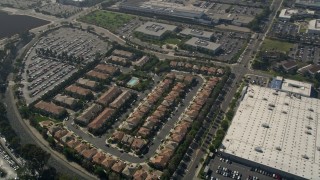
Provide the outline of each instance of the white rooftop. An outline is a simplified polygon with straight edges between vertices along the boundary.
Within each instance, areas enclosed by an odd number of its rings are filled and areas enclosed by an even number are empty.
[[[279,18],[288,19],[290,19],[292,15],[299,13],[298,12],[298,10],[292,9],[282,9],[279,15]]]
[[[159,37],[163,35],[165,33],[169,31],[170,32],[175,31],[177,27],[177,26],[166,24],[154,22],[150,22],[150,21],[138,27],[135,31],[150,35],[154,36],[158,36]]]
[[[284,79],[282,83],[282,88],[280,88],[284,91],[292,92],[298,94],[306,96],[310,96],[311,94],[312,84],[298,81],[288,79]]]
[[[211,39],[212,35],[213,37],[213,32],[204,31],[195,29],[186,28],[184,29],[180,32],[180,33],[184,35],[188,35],[200,38],[209,39]]]
[[[308,30],[311,31],[320,31],[320,19],[313,19],[315,20],[311,20],[309,23]]]
[[[292,96],[288,96],[288,93],[268,88],[250,85],[233,119],[229,129],[222,143],[224,147],[221,151],[254,162],[280,170],[301,177],[308,179],[320,179],[320,137],[318,137],[320,124],[318,121],[320,117],[320,100],[315,98],[303,97],[299,98]]]
[[[195,47],[202,48],[209,50],[213,50],[214,51],[221,47],[221,44],[216,43],[209,41],[203,40],[199,38],[195,37],[192,37],[192,38],[185,42],[185,44]]]

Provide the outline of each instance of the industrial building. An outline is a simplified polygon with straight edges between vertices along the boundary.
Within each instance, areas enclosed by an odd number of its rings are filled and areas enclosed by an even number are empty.
[[[316,11],[307,10],[309,9],[304,10],[298,9],[300,10],[296,9],[282,9],[279,15],[279,19],[288,21],[289,20],[294,16],[299,17],[306,17],[304,18],[310,17],[310,18],[314,16],[315,12]]]
[[[81,4],[82,3],[86,1],[84,0],[58,0],[56,1],[62,4],[71,5],[80,6]]]
[[[316,20],[311,20],[309,23],[308,29],[307,32],[311,34],[320,34],[320,19],[314,19]]]
[[[164,38],[164,37],[167,33],[174,32],[176,31],[177,27],[177,26],[165,24],[153,22],[146,22],[146,23],[142,25],[135,30],[136,32],[141,33],[143,34],[145,38],[154,39],[159,39],[157,40]]]
[[[204,40],[194,37],[193,37],[184,44],[188,47],[191,47],[192,49],[200,51],[205,53],[214,54],[218,52],[220,50],[221,46],[221,45],[216,43]]]
[[[296,94],[302,96],[310,97],[311,95],[312,88],[312,84],[288,79],[285,79],[279,75],[272,80],[270,84],[270,88],[278,90]]]
[[[130,1],[126,1],[122,2],[119,6],[119,10],[124,11],[131,12],[139,14],[154,16],[166,17],[169,18],[179,21],[187,20],[190,22],[195,22],[205,24],[211,24],[211,21],[205,18],[205,16],[204,9],[199,8],[194,6],[184,6],[181,4],[174,3],[154,0],[146,1],[136,0],[132,0]]]
[[[282,9],[279,15],[279,19],[286,20],[290,20],[292,16],[293,15],[298,13],[298,10],[292,9]]]
[[[191,36],[206,40],[209,40],[207,41],[211,40],[212,36],[213,38],[213,32],[204,31],[195,29],[186,28],[184,29],[179,33],[182,35],[187,36]]]
[[[320,9],[320,0],[296,0],[295,5],[297,7],[309,8],[316,9]]]
[[[302,96],[297,96],[291,93],[254,85],[245,88],[240,104],[219,150],[223,156],[237,162],[251,166],[260,168],[269,172],[279,174],[287,178],[300,179],[320,179],[320,139],[318,135],[320,111],[320,101],[319,99]]]

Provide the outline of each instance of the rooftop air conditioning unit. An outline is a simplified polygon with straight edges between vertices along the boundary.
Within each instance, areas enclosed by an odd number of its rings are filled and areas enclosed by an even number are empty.
[[[308,125],[304,126],[309,130],[312,130],[312,127]]]
[[[256,151],[260,153],[263,153],[263,151],[261,147],[256,147],[255,150]]]
[[[264,124],[263,122],[262,127],[266,128],[270,128],[269,124],[265,123]]]
[[[269,104],[270,107],[275,107],[275,105],[273,104]]]
[[[306,134],[310,135],[313,134],[309,131],[305,131]]]
[[[310,158],[306,155],[302,155],[302,158],[307,159],[308,159]]]
[[[277,146],[275,149],[279,151],[283,150],[280,148],[282,147]]]

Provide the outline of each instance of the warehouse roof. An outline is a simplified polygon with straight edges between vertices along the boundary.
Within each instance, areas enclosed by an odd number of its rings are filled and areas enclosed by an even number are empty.
[[[320,179],[320,139],[317,135],[320,124],[318,123],[320,112],[320,99],[305,97],[298,97],[292,96],[288,93],[268,88],[250,85],[247,90],[233,119],[230,127],[223,141],[221,151],[260,164],[267,166],[308,179]]]
[[[203,31],[195,29],[185,28],[185,29],[180,32],[180,33],[184,35],[188,35],[200,38],[209,39],[213,36],[213,32]]]
[[[198,38],[194,37],[192,38],[186,42],[186,44],[191,46],[203,48],[210,50],[213,50],[214,51],[218,49],[222,45],[208,41],[202,40]]]
[[[288,79],[284,79],[282,83],[282,88],[280,88],[284,91],[292,92],[298,94],[306,96],[310,96],[311,94],[311,92],[312,84],[298,81]]]
[[[154,36],[161,36],[168,31],[175,31],[177,27],[177,26],[165,24],[153,22],[146,22],[146,23],[137,28],[135,31]]]

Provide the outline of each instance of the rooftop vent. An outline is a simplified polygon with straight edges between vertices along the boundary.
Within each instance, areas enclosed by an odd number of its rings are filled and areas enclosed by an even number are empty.
[[[263,151],[261,147],[256,147],[255,150],[256,151],[260,153],[263,153]]]
[[[270,128],[269,124],[265,123],[264,124],[263,122],[262,127],[266,128]]]
[[[312,127],[308,125],[304,126],[309,130],[312,130]]]
[[[306,155],[302,155],[302,158],[307,159],[308,159],[310,158]]]
[[[207,46],[210,44],[206,41],[202,40],[197,40],[195,43],[196,45],[201,46]]]
[[[269,104],[270,107],[275,107],[275,105],[273,104]]]
[[[307,116],[307,117],[309,120],[313,120],[313,118],[311,116]]]

